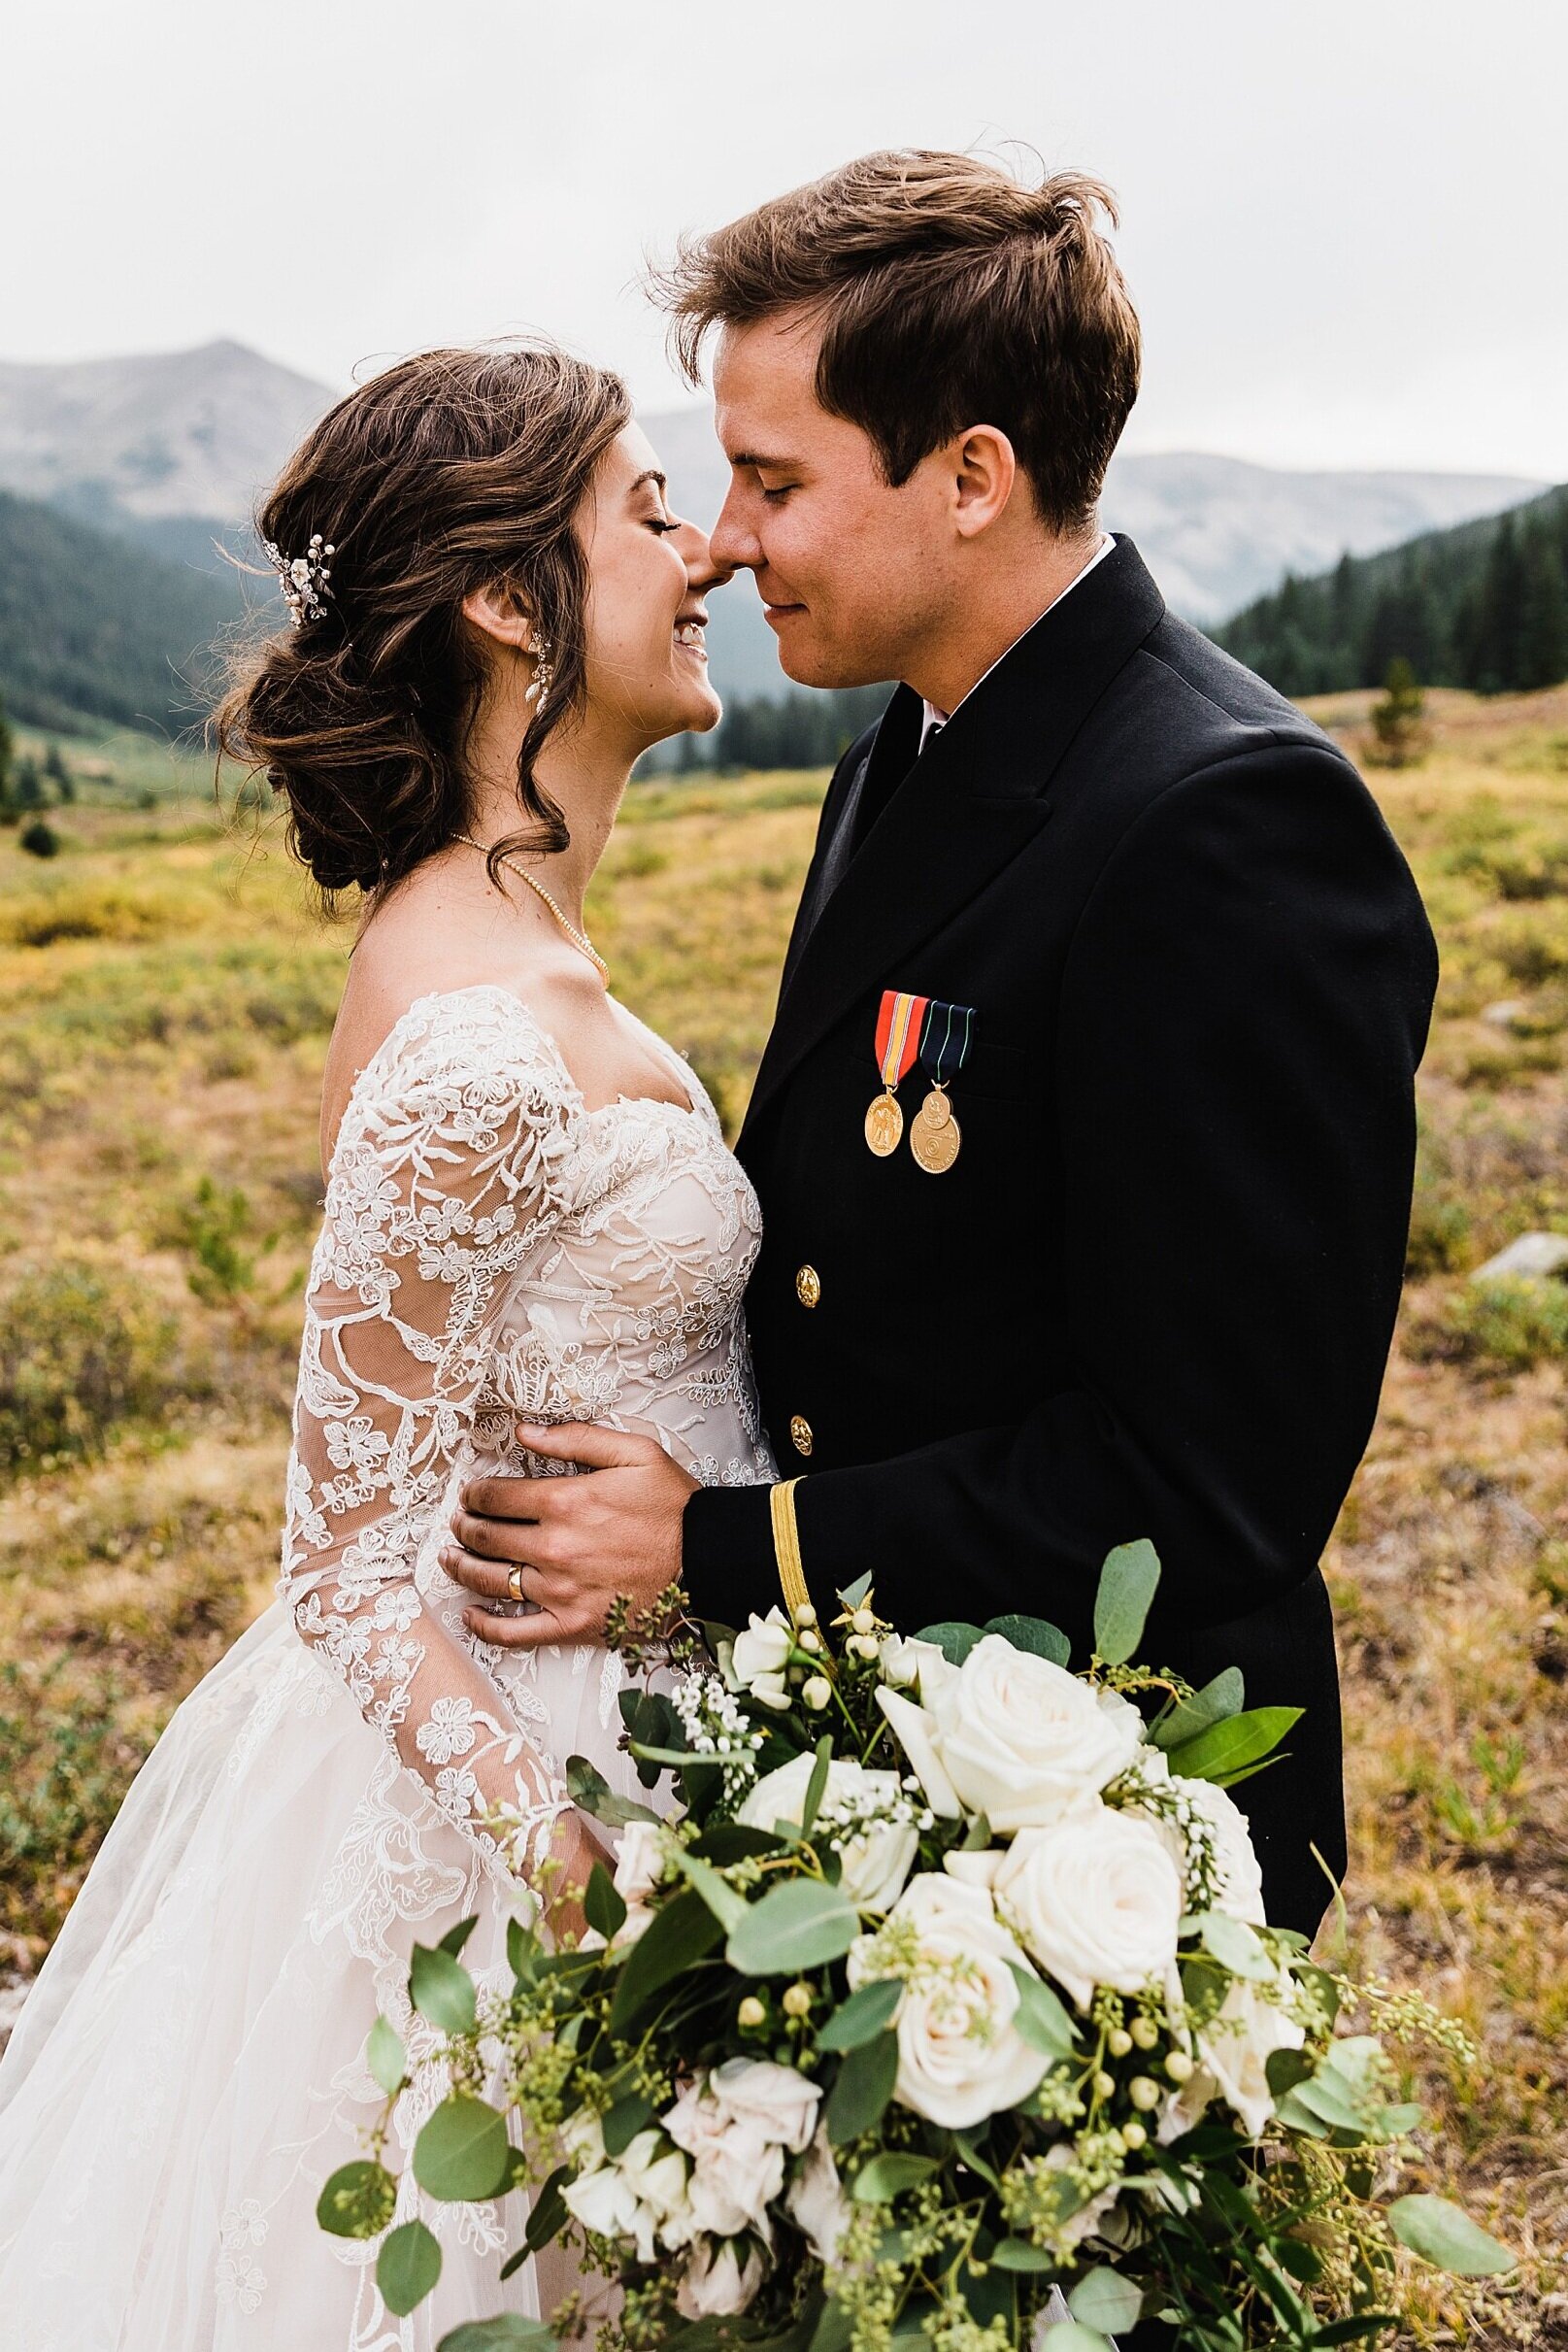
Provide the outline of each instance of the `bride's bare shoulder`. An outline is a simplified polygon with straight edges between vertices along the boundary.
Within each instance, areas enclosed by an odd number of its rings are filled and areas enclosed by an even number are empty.
[[[503,962],[461,884],[444,887],[442,876],[415,874],[367,915],[351,952],[347,979],[330,1040],[322,1081],[321,1138],[323,1167],[328,1164],[337,1131],[356,1081],[407,1012],[422,997],[502,980]]]

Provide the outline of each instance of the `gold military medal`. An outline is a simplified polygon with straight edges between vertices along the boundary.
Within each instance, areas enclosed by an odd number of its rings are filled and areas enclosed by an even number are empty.
[[[876,1055],[883,1081],[883,1092],[874,1098],[865,1115],[864,1128],[867,1144],[874,1155],[885,1159],[895,1152],[904,1132],[904,1117],[894,1090],[916,1060],[927,999],[899,991],[885,991],[881,1003],[876,1037]]]
[[[932,1076],[932,1089],[911,1122],[910,1142],[913,1157],[924,1173],[945,1173],[953,1166],[961,1147],[961,1130],[946,1089],[949,1077],[962,1069],[969,1054],[974,1009],[931,1002],[919,1045],[920,1063]]]

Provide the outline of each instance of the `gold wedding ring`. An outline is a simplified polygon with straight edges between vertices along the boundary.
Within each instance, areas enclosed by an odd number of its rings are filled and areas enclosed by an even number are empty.
[[[507,1588],[512,1599],[520,1602],[526,1598],[521,1586],[522,1564],[515,1564],[509,1569],[507,1577]]]

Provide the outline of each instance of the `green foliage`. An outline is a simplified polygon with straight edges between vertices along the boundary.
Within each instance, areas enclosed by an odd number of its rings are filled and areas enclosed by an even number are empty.
[[[79,1883],[114,1819],[132,1776],[142,1761],[149,1742],[122,1732],[117,1718],[117,1687],[108,1678],[98,1678],[84,1691],[71,1689],[63,1660],[42,1667],[13,1661],[0,1662],[0,1925],[12,1932],[53,1937]]]
[[[70,727],[84,714],[132,727],[180,731],[204,715],[212,645],[243,611],[242,592],[232,578],[163,560],[128,540],[94,530],[47,505],[0,492],[0,674],[14,714],[38,725]]]
[[[437,2107],[422,2128],[416,2142],[412,2162],[416,2179],[427,2194],[441,2201],[457,2202],[484,2201],[497,2194],[510,2176],[512,2155],[503,2116],[486,2102],[459,2091]]]
[[[1369,755],[1377,765],[1395,768],[1418,764],[1429,747],[1429,732],[1424,723],[1425,701],[1409,659],[1397,655],[1387,667],[1384,698],[1370,712],[1374,743]]]
[[[1289,576],[1279,589],[1245,608],[1216,633],[1218,643],[1292,697],[1329,692],[1385,681],[1395,659],[1428,682],[1489,693],[1545,687],[1568,676],[1568,487],[1558,487],[1503,515],[1418,537],[1394,550],[1365,558],[1343,557],[1333,571],[1308,580]]]
[[[154,1414],[187,1385],[176,1356],[177,1326],[138,1281],[83,1260],[67,1258],[22,1274],[0,1304],[0,1468],[61,1455],[95,1456],[115,1427],[133,1417]]]
[[[889,685],[822,690],[796,689],[777,696],[762,696],[729,702],[719,725],[710,736],[684,735],[651,767],[683,775],[704,770],[725,772],[807,770],[832,766],[857,736],[880,717],[893,689]]]
[[[388,2309],[396,2316],[408,2315],[438,2282],[442,2267],[442,2250],[427,2225],[416,2218],[389,2233],[378,2256],[377,2282]]]
[[[41,815],[27,824],[18,834],[18,847],[29,855],[41,858],[51,858],[58,855],[61,845],[59,836]]]
[[[1501,1276],[1461,1284],[1438,1309],[1434,1320],[1412,1334],[1412,1346],[1417,1355],[1448,1355],[1509,1372],[1522,1371],[1541,1361],[1568,1359],[1568,1284],[1556,1279],[1522,1276]]]
[[[164,1228],[166,1237],[184,1249],[194,1260],[186,1277],[195,1295],[210,1305],[223,1304],[255,1289],[256,1256],[243,1246],[251,1233],[254,1220],[250,1202],[242,1189],[221,1186],[210,1173],[200,1178],[193,1194],[178,1208]],[[262,1255],[272,1247],[277,1237],[269,1234],[258,1243]]]
[[[20,813],[40,812],[47,804],[47,795],[37,762],[28,755],[17,758],[13,772],[12,794],[15,805]]]
[[[379,2163],[359,2159],[340,2168],[325,2182],[317,2205],[318,2226],[331,2234],[361,2240],[379,2234],[389,2223],[396,2205],[397,2182]]]
[[[1145,1624],[1159,1580],[1160,1564],[1152,1544],[1145,1538],[1114,1549],[1103,1563],[1094,1605],[1094,1645],[1097,1656],[1108,1664],[1120,1664],[1131,1659],[1142,1641]]]
[[[1388,2219],[1395,2235],[1414,2252],[1456,2276],[1496,2275],[1514,2268],[1517,2259],[1448,2200],[1432,2195],[1411,2195],[1395,2201],[1388,2209]]]

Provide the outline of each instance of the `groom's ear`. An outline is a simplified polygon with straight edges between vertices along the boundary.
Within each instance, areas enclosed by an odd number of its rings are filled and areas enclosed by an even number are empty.
[[[947,454],[952,488],[952,520],[960,537],[975,538],[996,522],[1010,502],[1018,469],[1013,443],[999,427],[976,424],[950,443]]]

